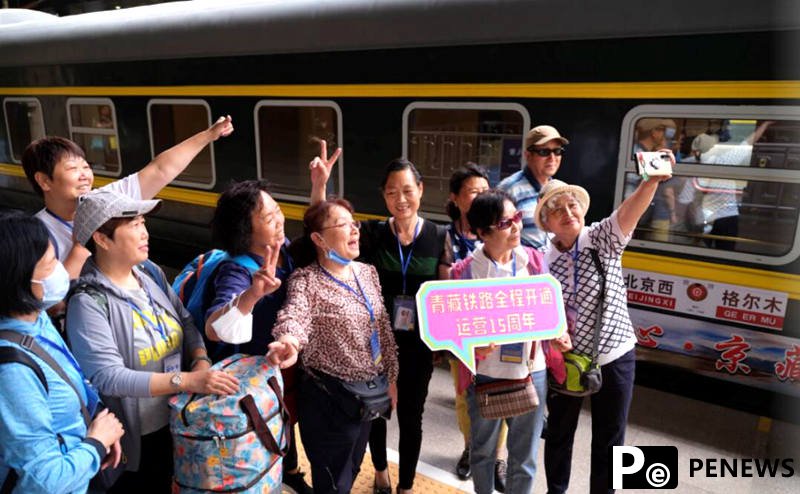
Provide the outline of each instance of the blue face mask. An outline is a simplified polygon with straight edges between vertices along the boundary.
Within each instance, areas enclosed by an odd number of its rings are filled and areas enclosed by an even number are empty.
[[[31,282],[42,285],[43,291],[43,298],[41,302],[42,309],[45,310],[62,301],[69,291],[69,275],[60,260],[51,274],[42,280],[36,280],[32,279]]]
[[[666,139],[672,140],[675,136],[676,132],[676,129],[671,127],[667,127],[665,130],[665,135]]]
[[[326,255],[327,258],[339,264],[344,266],[348,266],[353,260],[345,258],[332,249],[328,249]]]

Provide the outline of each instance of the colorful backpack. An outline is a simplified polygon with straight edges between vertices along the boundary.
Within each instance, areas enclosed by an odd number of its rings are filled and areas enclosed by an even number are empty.
[[[206,289],[220,263],[230,260],[249,270],[251,274],[260,268],[254,259],[246,254],[232,257],[223,250],[213,249],[198,256],[184,267],[173,282],[172,287],[186,308],[191,314],[197,328],[204,334],[205,322],[205,311],[204,302]]]
[[[181,393],[170,398],[171,428],[174,444],[174,464],[175,480],[181,493],[217,492],[280,493],[282,480],[282,459],[288,450],[291,439],[290,418],[282,398],[283,384],[279,367],[270,365],[264,356],[248,356],[237,354],[216,363],[211,369],[222,370],[236,377],[241,384],[238,394],[224,396]]]

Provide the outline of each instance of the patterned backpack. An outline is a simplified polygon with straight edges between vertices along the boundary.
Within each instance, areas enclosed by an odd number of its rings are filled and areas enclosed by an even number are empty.
[[[240,392],[227,396],[180,393],[170,399],[171,415],[171,429],[174,442],[174,460],[175,480],[181,493],[216,492],[281,493],[282,459],[288,449],[291,431],[289,416],[282,398],[283,381],[278,367],[270,365],[264,356],[247,356],[236,354],[217,363],[212,368],[230,373],[240,381]]]

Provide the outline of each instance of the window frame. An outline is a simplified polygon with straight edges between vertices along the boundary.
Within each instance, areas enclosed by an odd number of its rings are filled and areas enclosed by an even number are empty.
[[[95,98],[71,97],[66,100],[66,117],[70,139],[75,143],[74,132],[110,136],[115,136],[117,143],[117,155],[119,166],[119,170],[115,173],[96,169],[92,167],[93,174],[102,176],[117,177],[121,176],[123,171],[123,163],[121,159],[121,144],[119,136],[119,132],[116,108],[111,98]],[[71,117],[71,105],[107,105],[111,107],[112,111],[112,115],[113,129],[90,127],[74,126]]]
[[[527,108],[521,104],[513,102],[504,102],[430,101],[413,101],[405,107],[402,117],[402,156],[408,160],[409,151],[408,147],[410,131],[408,126],[410,113],[415,110],[420,109],[447,110],[460,110],[517,111],[522,117],[522,127],[523,131],[520,137],[523,142],[525,135],[531,127],[531,118]],[[450,222],[451,220],[445,212],[427,211],[421,209],[425,216],[437,221]],[[525,166],[524,158],[520,158],[520,170]]]
[[[41,133],[46,136],[46,128],[44,120],[43,106],[38,98],[34,97],[5,97],[3,100],[3,111],[6,128],[6,133],[9,145],[9,156],[12,162],[20,165],[22,161],[15,159],[14,155],[13,142],[6,106],[6,102],[35,102],[38,106],[41,117]],[[21,150],[20,157],[25,150]]]
[[[260,132],[258,113],[262,107],[296,107],[300,108],[313,107],[328,107],[333,109],[336,115],[337,133],[337,141],[341,148],[343,144],[343,122],[342,111],[338,103],[332,100],[312,100],[304,99],[300,100],[284,99],[277,100],[273,99],[263,99],[256,102],[253,112],[256,159],[256,176],[261,180],[270,180],[263,175],[261,165]],[[274,189],[269,194],[275,198],[310,204],[310,194],[303,196],[281,192]],[[338,190],[334,193],[339,197],[344,197],[344,155],[338,158],[337,164],[338,170]],[[328,149],[329,154],[334,150]]]
[[[635,124],[640,118],[697,119],[767,119],[800,121],[800,112],[797,107],[781,105],[767,106],[692,105],[688,104],[668,105],[649,104],[636,106],[629,110],[622,121],[614,201],[615,210],[621,203],[624,195],[626,173],[637,173],[635,161],[631,155],[635,138]],[[800,254],[800,218],[798,216],[792,245],[788,252],[780,256],[772,256],[669,243],[640,239],[631,239],[629,245],[653,250],[715,258],[728,261],[738,261],[773,266],[786,265],[796,260]],[[800,170],[717,165],[709,164],[678,163],[673,171],[675,176],[703,177],[753,181],[788,183],[800,184]]]
[[[206,100],[200,99],[157,98],[148,100],[147,107],[148,133],[151,156],[151,160],[156,157],[154,146],[151,106],[156,105],[195,106],[203,106],[206,110],[207,116],[206,129],[211,127],[212,121],[210,106]],[[193,182],[177,179],[172,181],[170,185],[177,185],[185,187],[206,190],[210,190],[214,188],[217,180],[214,142],[210,142],[208,146],[210,148],[211,164],[211,182],[207,184],[198,182]]]

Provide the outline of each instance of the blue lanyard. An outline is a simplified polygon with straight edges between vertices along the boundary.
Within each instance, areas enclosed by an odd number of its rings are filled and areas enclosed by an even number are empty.
[[[60,223],[66,227],[71,234],[73,230],[73,225],[48,209],[46,208],[45,207],[45,212],[55,219]]]
[[[578,250],[579,238],[576,238],[575,245],[572,253],[573,265],[573,287],[575,299],[574,298],[574,303],[577,307],[578,299],[578,260],[579,252]]]
[[[512,250],[512,277],[516,277],[516,252]],[[495,273],[499,272],[499,268],[497,262],[490,258],[489,259],[493,264],[495,268]]]
[[[399,256],[401,267],[401,271],[403,283],[403,289],[402,294],[406,295],[406,274],[412,258],[414,246],[416,241],[419,229],[419,218],[416,223],[412,242],[409,251],[408,258],[405,258],[399,236],[396,234]]]
[[[142,310],[134,303],[130,300],[127,301],[129,305],[150,328],[155,328],[165,342],[169,342],[169,339],[166,330],[162,324],[162,320],[158,314],[158,310],[149,291],[143,286],[142,287],[145,292],[154,315],[155,315],[156,321],[154,322],[144,314]]]
[[[451,226],[451,230],[450,232],[452,241],[457,247],[456,253],[458,260],[465,259],[474,249],[475,242],[468,239],[465,236],[458,232],[455,221]]]
[[[351,271],[359,289],[358,293],[352,287],[335,277],[320,264],[319,267],[326,276],[339,285],[354,294],[359,301],[364,304],[369,314],[371,323],[374,325],[375,321],[374,310],[361,285],[359,280],[351,266]]]

